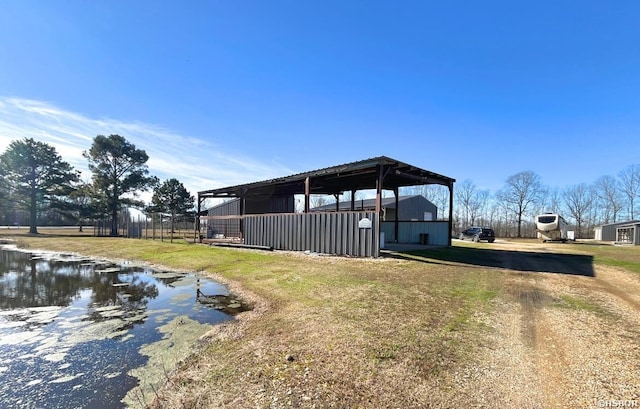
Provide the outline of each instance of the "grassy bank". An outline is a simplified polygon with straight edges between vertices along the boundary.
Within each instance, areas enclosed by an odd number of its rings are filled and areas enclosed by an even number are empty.
[[[482,316],[492,308],[491,303],[500,290],[499,279],[483,269],[446,265],[421,257],[417,261],[397,259],[365,260],[214,248],[193,244],[110,238],[70,238],[57,235],[49,237],[18,236],[20,245],[103,257],[142,260],[172,268],[211,272],[239,284],[242,289],[258,296],[269,306],[259,317],[243,325],[240,339],[225,339],[212,342],[201,355],[191,359],[158,396],[164,405],[177,407],[208,406],[250,407],[261,406],[296,406],[308,401],[323,406],[359,407],[414,406],[416,402],[439,400],[454,392],[445,375],[453,369],[468,364],[474,349],[487,330],[482,323]]]
[[[545,362],[530,363],[547,357],[570,356],[571,348],[558,356],[555,351],[563,346],[549,334],[582,323],[586,326],[570,334],[598,334],[603,325],[619,325],[619,320],[632,320],[624,326],[636,330],[632,310],[638,307],[633,294],[640,258],[636,248],[607,246],[586,243],[549,245],[532,242],[454,243],[454,247],[434,249],[394,258],[358,259],[209,247],[185,243],[112,238],[69,237],[59,233],[39,236],[19,235],[15,237],[22,246],[104,257],[144,261],[174,269],[209,272],[255,302],[256,311],[243,313],[235,324],[220,326],[197,355],[192,356],[170,375],[166,387],[156,393],[156,407],[247,407],[270,408],[293,407],[318,408],[443,407],[489,403],[529,402],[525,407],[541,407],[541,390],[552,388],[558,383],[536,384],[551,377],[537,374],[551,367]],[[566,379],[567,385],[579,385],[590,380],[574,374]],[[596,339],[587,338],[584,345],[594,345]],[[591,396],[579,391],[583,403]],[[626,351],[629,342],[621,342],[620,350]],[[560,379],[568,373],[558,370]]]

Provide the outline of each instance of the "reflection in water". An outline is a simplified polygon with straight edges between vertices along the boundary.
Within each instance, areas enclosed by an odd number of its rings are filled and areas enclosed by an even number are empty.
[[[159,341],[163,336],[157,329],[178,316],[185,316],[202,326],[203,333],[211,325],[232,318],[224,311],[207,307],[206,303],[197,302],[198,294],[230,297],[226,288],[210,280],[190,274],[155,272],[147,268],[128,264],[116,265],[70,255],[23,252],[16,248],[0,248],[0,402],[8,407],[41,408],[76,407],[109,408],[123,407],[121,401],[126,393],[139,382],[128,373],[144,364],[148,358],[140,353],[140,347]]]

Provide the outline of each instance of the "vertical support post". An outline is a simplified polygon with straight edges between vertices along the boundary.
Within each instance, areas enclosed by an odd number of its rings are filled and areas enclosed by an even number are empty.
[[[173,239],[175,223],[175,217],[173,213],[173,211],[171,215],[170,225],[168,230],[170,235],[170,243],[173,243]]]
[[[399,189],[398,187],[394,187],[393,192],[394,192],[395,200],[395,208],[394,229],[394,238],[396,243],[398,242],[399,230]]]
[[[340,207],[339,203],[340,193],[335,193],[334,196],[336,200],[336,212],[338,212],[340,211]]]
[[[305,181],[305,198],[304,213],[309,213],[310,209],[310,178],[306,176]]]
[[[351,190],[351,203],[350,210],[353,211],[355,210],[355,196],[356,190]]]
[[[241,189],[240,196],[239,210],[240,216],[239,225],[240,235],[243,240],[244,240],[244,215],[246,210],[245,193],[245,189]]]
[[[383,169],[382,165],[377,165],[378,176],[376,182],[376,192],[375,211],[378,215],[379,217],[381,210],[381,199],[383,180]]]
[[[448,241],[447,239],[448,246],[451,246],[452,242],[451,235],[452,237],[453,215],[453,182],[450,182],[448,188],[449,186],[449,212],[448,233]]]
[[[200,193],[198,191],[197,206],[197,211],[195,219],[194,234],[194,243],[198,242],[202,242],[201,238],[200,225],[200,220],[201,204],[202,200],[200,196]]]
[[[382,208],[381,203],[383,180],[383,165],[377,165],[378,176],[376,182],[376,190],[375,211],[375,215],[373,223],[374,225],[373,233],[374,233],[373,241],[375,248],[374,252],[379,255],[380,245],[380,237],[381,215]]]

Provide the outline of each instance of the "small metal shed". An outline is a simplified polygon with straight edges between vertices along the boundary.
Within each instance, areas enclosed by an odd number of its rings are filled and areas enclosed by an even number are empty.
[[[631,225],[635,223],[640,223],[640,220],[629,220],[620,222],[605,224],[604,225],[595,227],[594,232],[594,236],[596,240],[609,241],[618,241],[618,227],[626,225]]]

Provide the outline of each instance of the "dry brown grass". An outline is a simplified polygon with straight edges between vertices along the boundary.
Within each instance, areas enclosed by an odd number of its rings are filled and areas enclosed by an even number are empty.
[[[434,395],[447,393],[440,383],[441,373],[463,363],[473,349],[473,338],[483,331],[472,318],[472,311],[486,309],[466,293],[469,277],[459,278],[455,270],[439,271],[439,284],[424,279],[430,266],[393,260],[377,261],[323,259],[301,260],[296,256],[284,259],[297,267],[292,270],[280,271],[274,277],[260,279],[262,286],[267,285],[274,291],[269,298],[279,301],[246,328],[240,342],[214,342],[194,365],[186,367],[172,382],[172,392],[163,396],[160,407],[419,407],[437,399]]]
[[[396,408],[492,406],[517,402],[526,407],[542,407],[549,403],[539,360],[550,352],[543,338],[534,350],[527,329],[533,325],[534,334],[546,334],[548,327],[544,318],[552,314],[562,326],[562,319],[573,320],[578,303],[567,309],[576,284],[599,283],[592,278],[534,272],[514,272],[473,262],[447,262],[444,257],[417,256],[414,260],[385,258],[376,260],[309,256],[293,253],[271,253],[152,241],[102,238],[20,237],[24,245],[109,257],[143,260],[171,268],[207,271],[253,301],[256,310],[241,314],[236,323],[222,325],[205,337],[202,349],[173,372],[165,388],[158,394],[154,407],[181,408]],[[522,304],[514,299],[513,280],[532,280],[538,286],[554,286],[555,303]],[[602,320],[614,319],[583,308],[580,313]],[[640,354],[620,343],[622,350],[634,359]],[[490,249],[502,248],[483,243],[470,245]],[[571,379],[564,379],[560,367],[556,377],[570,385]],[[638,285],[637,275],[624,276]],[[590,402],[585,394],[580,402]]]
[[[442,383],[442,373],[464,363],[473,350],[474,341],[486,331],[473,316],[489,309],[493,284],[486,271],[395,259],[363,260],[332,257],[317,257],[288,253],[264,253],[242,250],[209,248],[205,246],[109,238],[24,237],[19,238],[23,245],[106,257],[140,259],[169,267],[208,271],[236,285],[236,290],[252,295],[258,310],[241,317],[239,324],[229,325],[209,336],[209,344],[197,357],[193,357],[175,374],[157,401],[159,407],[419,407],[449,393]]]

